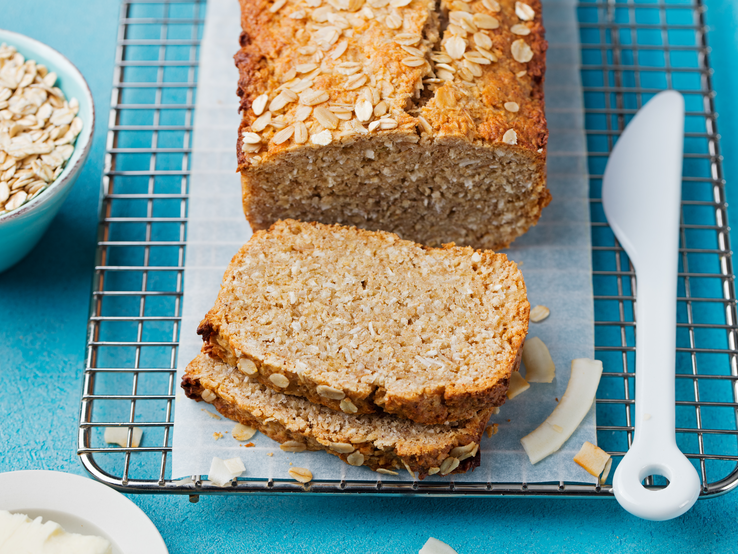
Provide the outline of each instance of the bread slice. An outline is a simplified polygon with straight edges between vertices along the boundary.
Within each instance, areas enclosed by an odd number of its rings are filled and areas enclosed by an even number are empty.
[[[434,246],[450,242],[491,249],[503,248],[534,225],[551,198],[546,186],[546,151],[548,136],[544,107],[544,78],[547,50],[539,0],[288,0],[240,0],[242,17],[241,50],[234,56],[239,73],[242,118],[237,147],[245,213],[253,229],[265,229],[281,218],[344,224],[398,233],[401,237]]]
[[[478,448],[481,437],[492,408],[483,409],[473,419],[454,425],[425,426],[386,415],[347,415],[313,404],[304,399],[275,392],[261,384],[251,381],[235,368],[201,353],[188,366],[181,384],[188,397],[197,400],[207,399],[223,416],[254,428],[293,451],[309,450],[313,451],[324,450],[355,466],[365,465],[374,470],[409,470],[422,478],[429,474],[446,474],[463,472],[479,464]]]
[[[481,409],[503,404],[510,376],[519,364],[518,355],[527,331],[529,308],[523,278],[517,267],[502,254],[456,247],[428,248],[387,233],[287,220],[275,224],[268,232],[258,231],[233,259],[224,277],[217,301],[199,326],[206,350],[278,392],[306,397],[311,401],[349,414],[385,411],[426,425],[474,418]]]

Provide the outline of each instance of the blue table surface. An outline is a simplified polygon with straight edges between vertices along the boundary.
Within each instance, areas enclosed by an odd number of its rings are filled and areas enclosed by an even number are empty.
[[[172,554],[188,552],[361,552],[417,552],[430,535],[447,542],[461,554],[481,552],[738,552],[738,492],[699,502],[691,511],[676,520],[660,523],[642,521],[622,511],[613,500],[377,498],[373,497],[202,497],[196,505],[183,496],[128,496],[155,522]],[[77,428],[84,362],[86,331],[96,237],[97,215],[120,5],[115,0],[0,0],[0,26],[42,40],[66,55],[87,77],[99,115],[91,153],[73,192],[38,247],[16,267],[0,275],[0,369],[5,389],[0,398],[0,471],[46,469],[85,474],[76,456]],[[734,109],[738,78],[738,5],[732,0],[707,0],[712,62],[729,203],[738,193],[734,180],[738,178],[738,112]],[[737,210],[729,210],[730,221],[738,217]]]

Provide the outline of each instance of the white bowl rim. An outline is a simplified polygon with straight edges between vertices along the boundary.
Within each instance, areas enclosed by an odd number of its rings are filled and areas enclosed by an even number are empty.
[[[16,32],[0,28],[0,34],[20,37],[24,41],[30,41],[34,47],[42,51],[45,49],[60,57],[63,61],[69,65],[69,70],[79,81],[91,107],[91,118],[90,125],[86,125],[83,130],[86,134],[87,140],[74,164],[68,164],[58,178],[49,185],[45,191],[29,201],[19,208],[8,213],[0,215],[0,224],[16,219],[25,215],[30,211],[44,204],[64,189],[63,185],[76,175],[86,160],[92,145],[92,136],[94,132],[95,116],[95,108],[93,98],[88,83],[77,67],[65,56],[53,48],[38,40]],[[73,157],[77,152],[77,145],[81,137],[77,137]],[[10,40],[3,38],[1,42]]]

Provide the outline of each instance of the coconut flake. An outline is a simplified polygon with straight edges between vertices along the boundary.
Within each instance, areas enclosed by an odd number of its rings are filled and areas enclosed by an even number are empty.
[[[537,463],[558,450],[576,430],[594,402],[595,397],[603,369],[601,361],[583,358],[572,360],[570,379],[563,397],[549,417],[537,428],[529,434],[521,439],[521,443],[532,464]],[[552,426],[557,425],[563,429],[561,433],[556,432]]]
[[[231,432],[231,436],[238,441],[245,441],[250,439],[256,434],[257,430],[251,427],[244,425],[240,423],[236,423],[234,427]]]
[[[127,447],[128,433],[129,427],[105,427],[104,437],[105,443],[113,444],[117,444],[122,447]],[[131,446],[136,449],[139,445],[142,437],[143,431],[141,428],[133,427],[131,442]]]
[[[516,371],[512,373],[507,394],[508,399],[512,399],[523,392],[529,389],[530,385],[522,376],[519,372]]]
[[[537,337],[533,337],[526,340],[523,347],[522,361],[526,369],[526,379],[529,382],[542,383],[551,383],[555,376],[555,365],[550,354],[548,349],[541,339]]]
[[[239,476],[245,471],[245,467],[241,459],[237,457],[225,460],[215,456],[212,461],[210,469],[208,473],[209,480],[215,485],[220,487],[224,487],[234,479]]]
[[[589,442],[585,441],[579,452],[574,456],[573,460],[590,474],[596,477],[600,476],[607,468],[609,474],[608,462],[611,462],[611,456],[603,450]]]
[[[432,537],[428,539],[428,540],[418,553],[421,554],[458,554],[456,550],[455,550],[447,544]]]
[[[609,458],[605,465],[605,467],[601,476],[600,477],[600,483],[605,483],[610,472],[612,463],[612,458]]]

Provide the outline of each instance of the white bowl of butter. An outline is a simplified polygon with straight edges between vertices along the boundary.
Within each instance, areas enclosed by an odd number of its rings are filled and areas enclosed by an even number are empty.
[[[167,548],[157,529],[144,512],[126,497],[108,486],[89,478],[61,472],[39,470],[0,473],[0,511],[26,515],[31,519],[41,517],[32,534],[43,545],[44,534],[42,522],[51,521],[61,526],[66,534],[73,534],[98,537],[109,543],[110,549],[98,551],[106,554],[136,554],[145,552],[149,554],[168,554]],[[2,532],[2,523],[0,523],[0,554],[4,554]],[[53,523],[45,530],[58,532]],[[89,551],[71,550],[76,554]],[[97,550],[90,550],[89,554],[98,554]],[[54,552],[67,552],[64,550],[54,550]],[[45,550],[37,550],[42,554]]]
[[[31,554],[112,554],[112,545],[110,541],[97,535],[80,534],[67,532],[60,524],[49,519],[45,520],[41,515],[33,519],[24,514],[0,510],[0,554],[20,552]]]

